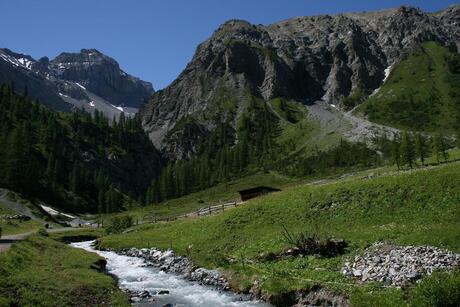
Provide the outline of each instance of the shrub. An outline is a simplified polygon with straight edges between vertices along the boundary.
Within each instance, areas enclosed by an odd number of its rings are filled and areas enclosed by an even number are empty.
[[[49,235],[47,231],[45,230],[47,229],[41,228],[40,228],[37,233],[37,234],[41,236],[48,237]]]
[[[339,239],[335,239],[331,238],[321,239],[316,233],[310,236],[303,232],[297,234],[293,234],[289,232],[287,228],[283,224],[283,235],[285,242],[295,247],[289,254],[296,255],[318,255],[326,257],[332,257],[344,253],[345,249],[348,245],[346,241]]]
[[[133,219],[132,217],[128,215],[123,215],[125,216],[117,216],[110,219],[107,227],[106,228],[106,232],[110,234],[120,233],[122,232],[133,225]]]
[[[413,306],[441,306],[445,307],[452,306],[458,306],[460,299],[460,271],[457,270],[451,273],[443,272],[435,272],[429,277],[424,278],[420,284],[414,290],[415,297]]]

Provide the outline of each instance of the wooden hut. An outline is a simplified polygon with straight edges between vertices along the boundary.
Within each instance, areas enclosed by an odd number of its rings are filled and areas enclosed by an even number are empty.
[[[241,199],[241,201],[245,201],[249,199],[253,198],[270,193],[280,191],[280,189],[264,186],[260,186],[256,187],[239,191],[238,191],[240,195]]]

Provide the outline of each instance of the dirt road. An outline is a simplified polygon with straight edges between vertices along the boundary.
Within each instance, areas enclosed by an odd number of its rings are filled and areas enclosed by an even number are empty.
[[[20,241],[25,239],[30,235],[34,233],[33,231],[24,233],[20,234],[8,235],[1,236],[0,241],[0,253],[8,250],[11,246],[13,244]],[[63,227],[65,228],[48,229],[47,232],[50,233],[63,232],[77,230],[82,228]]]

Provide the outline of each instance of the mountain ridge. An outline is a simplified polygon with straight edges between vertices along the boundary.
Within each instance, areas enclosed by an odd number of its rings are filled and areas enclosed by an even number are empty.
[[[68,111],[74,108],[83,108],[90,112],[96,109],[103,112],[108,117],[118,116],[122,112],[134,114],[139,107],[154,91],[151,83],[144,81],[128,74],[121,69],[117,61],[95,49],[82,49],[78,52],[63,52],[51,60],[47,57],[43,57],[37,60],[28,55],[17,53],[5,48],[0,50],[0,63],[2,67],[0,75],[0,82],[14,82],[19,90],[27,88],[28,94],[58,110]]]
[[[153,94],[151,100],[139,110],[145,128],[155,146],[172,159],[186,158],[196,153],[197,143],[209,136],[220,123],[229,122],[234,130],[233,145],[237,140],[236,130],[241,117],[247,110],[248,101],[254,97],[266,102],[277,97],[295,100],[304,104],[313,104],[317,101],[324,101],[333,106],[343,107],[343,100],[357,92],[369,95],[382,85],[386,75],[385,71],[416,46],[425,41],[434,41],[458,50],[460,36],[457,23],[460,7],[455,6],[436,13],[426,13],[416,8],[406,7],[379,12],[313,16],[294,18],[265,26],[251,24],[247,21],[231,20],[224,23],[206,40],[197,47],[195,54],[180,75],[167,87]],[[194,122],[193,137],[195,144],[190,144],[190,138],[181,142],[184,129],[178,129],[177,124],[184,121]],[[221,107],[230,101],[231,107]]]

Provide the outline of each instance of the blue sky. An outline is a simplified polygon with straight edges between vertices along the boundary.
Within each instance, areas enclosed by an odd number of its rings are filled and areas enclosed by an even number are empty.
[[[192,57],[197,45],[210,36],[219,25],[230,18],[244,19],[257,24],[268,24],[291,17],[324,14],[333,14],[352,11],[365,11],[409,5],[420,7],[426,11],[437,11],[457,1],[437,0],[404,1],[388,0],[375,1],[371,0],[331,0],[327,1],[311,0],[230,0],[226,1],[210,0],[169,0],[165,1],[147,0],[39,0],[14,0],[1,2],[0,27],[3,33],[0,37],[0,47],[5,47],[17,52],[29,54],[36,58],[47,56],[52,58],[64,51],[78,52],[81,48],[95,48],[117,60],[125,71],[153,83],[155,89],[163,88],[175,79]]]

